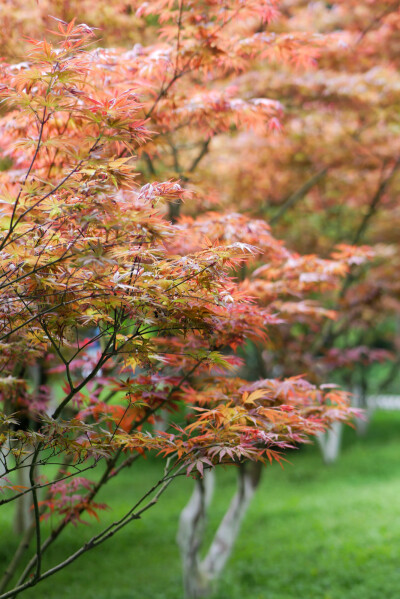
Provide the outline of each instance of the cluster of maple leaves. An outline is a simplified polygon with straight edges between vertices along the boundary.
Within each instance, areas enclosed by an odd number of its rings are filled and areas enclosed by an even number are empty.
[[[102,485],[145,453],[155,450],[189,473],[222,463],[282,460],[282,453],[338,420],[346,421],[357,411],[350,409],[348,394],[330,386],[305,382],[299,364],[318,380],[307,357],[322,352],[321,340],[314,338],[322,329],[326,341],[337,316],[336,294],[342,298],[377,251],[353,238],[354,245],[343,235],[314,247],[307,232],[299,245],[304,255],[290,248],[302,231],[302,219],[277,228],[289,241],[289,249],[273,235],[264,215],[279,202],[274,189],[289,190],[289,208],[297,204],[290,198],[291,186],[304,184],[302,170],[309,151],[324,175],[333,158],[322,159],[316,144],[322,128],[335,138],[331,116],[313,109],[321,95],[329,97],[330,80],[309,69],[317,60],[331,69],[352,41],[351,31],[334,32],[329,20],[324,34],[307,32],[302,4],[289,8],[277,1],[160,1],[119,3],[113,19],[105,25],[103,47],[95,46],[95,29],[56,11],[47,42],[29,38],[24,62],[7,59],[1,63],[3,110],[0,120],[2,158],[0,221],[0,398],[0,458],[8,491],[7,502],[30,491],[37,522],[49,511],[61,515],[58,531],[85,512],[105,507],[93,502]],[[237,373],[243,362],[235,352],[250,341],[273,352],[272,361],[293,377],[274,379],[272,366],[264,379],[251,383]],[[31,373],[37,365],[50,376],[64,378],[62,392],[50,384],[35,385]],[[66,461],[55,482],[34,473],[61,457]],[[68,470],[71,462],[79,476],[88,468],[103,468],[97,483],[88,483]],[[12,479],[14,471],[28,467],[32,486],[21,490]],[[132,43],[130,49],[104,46],[116,43],[115,18]],[[38,30],[51,12],[48,4],[32,4]],[[26,2],[14,16],[14,32],[27,28]],[[105,2],[87,2],[97,28]],[[0,41],[6,55],[24,43],[17,37]],[[294,156],[302,152],[297,169],[288,169]],[[339,184],[355,190],[350,174]],[[293,324],[302,327],[301,344],[293,332]],[[349,99],[343,99],[343,109],[350,122]],[[158,418],[166,410],[169,414],[166,428]],[[43,486],[47,494],[39,503],[36,492]],[[62,10],[80,12],[72,1]],[[296,101],[310,114],[296,113]],[[324,200],[318,193],[312,196],[313,205]],[[336,359],[332,350],[321,362]],[[43,575],[36,569],[35,582]]]

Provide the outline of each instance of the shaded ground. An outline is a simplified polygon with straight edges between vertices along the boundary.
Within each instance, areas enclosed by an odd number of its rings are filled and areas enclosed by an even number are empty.
[[[277,465],[266,471],[261,488],[244,523],[243,530],[224,577],[216,591],[214,599],[390,599],[400,596],[400,412],[384,412],[375,414],[369,434],[365,439],[358,439],[352,430],[346,431],[343,454],[336,465],[323,467],[316,447],[308,447],[292,454],[283,472]],[[72,566],[20,597],[35,599],[176,599],[182,598],[179,556],[175,542],[178,515],[190,492],[191,480],[183,479],[176,482],[153,510],[144,515],[142,521],[134,522],[113,539],[82,558]],[[122,477],[112,482],[100,499],[117,507],[105,515],[104,525],[122,516],[142,490],[158,478],[160,471],[158,463],[148,460]],[[101,528],[97,524],[70,529],[46,559],[48,565],[65,556]],[[221,472],[210,527],[215,527],[234,489],[234,469]],[[0,565],[5,564],[7,555],[16,543],[16,539],[10,540],[10,512],[0,511]]]

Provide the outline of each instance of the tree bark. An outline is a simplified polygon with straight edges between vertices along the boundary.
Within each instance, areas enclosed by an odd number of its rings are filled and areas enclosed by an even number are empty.
[[[183,578],[186,599],[197,599],[208,596],[211,592],[213,583],[221,574],[230,556],[240,530],[241,524],[260,481],[262,467],[261,463],[246,463],[239,466],[237,485],[237,490],[218,528],[204,559],[200,560],[200,552],[203,542],[207,513],[207,509],[210,504],[214,487],[214,472],[208,471],[202,481],[196,481],[196,485],[190,500],[181,515],[178,536],[178,542],[182,556]]]
[[[317,434],[317,438],[325,464],[331,464],[335,462],[339,455],[341,447],[342,432],[343,426],[342,422],[336,421],[331,424],[329,429],[325,432]]]
[[[16,499],[15,503],[14,530],[17,535],[24,535],[31,526],[34,520],[34,515],[32,507],[32,493],[27,493]],[[29,466],[31,462],[31,458],[26,466],[17,470],[17,484],[24,488],[28,488],[31,486],[30,477],[30,470]],[[32,457],[34,453],[34,448],[29,448],[32,452]]]
[[[364,410],[364,418],[357,418],[355,423],[357,435],[362,437],[366,435],[369,427],[370,422],[374,409],[374,408],[368,406],[367,397],[365,391],[361,386],[354,387],[352,398],[352,403],[353,407],[360,408]]]
[[[188,599],[195,599],[207,596],[209,589],[209,581],[203,577],[200,560],[200,550],[203,543],[207,514],[207,510],[211,502],[214,490],[215,482],[215,475],[214,471],[210,470],[205,472],[204,477],[196,481],[192,496],[180,515],[179,527],[178,531],[177,540],[181,553],[183,573],[183,581],[185,596]]]
[[[16,534],[21,535],[27,532],[34,520],[34,514],[32,506],[32,494],[28,493],[15,500],[14,530]],[[45,370],[42,362],[38,362],[28,368],[28,376],[34,389],[39,393],[42,386],[46,384],[47,378]],[[24,463],[24,467],[18,468],[16,472],[17,484],[28,489],[31,485],[29,473],[30,471],[31,458],[34,453],[34,448],[26,446],[25,450],[32,454]],[[22,424],[27,427],[33,427],[33,422],[28,420]],[[38,470],[35,466],[35,475],[38,474]]]

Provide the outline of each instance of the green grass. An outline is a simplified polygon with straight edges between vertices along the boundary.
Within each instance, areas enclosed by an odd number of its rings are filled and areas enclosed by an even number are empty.
[[[214,595],[214,599],[394,599],[400,595],[400,413],[376,413],[367,438],[358,439],[352,430],[347,429],[342,456],[334,466],[324,467],[316,447],[306,447],[290,455],[291,465],[270,467],[264,474],[261,487],[246,518],[233,555]],[[179,479],[165,494],[158,505],[111,540],[83,557],[73,565],[21,596],[31,599],[178,599],[182,597],[179,555],[175,542],[176,527],[180,510],[187,500],[191,487],[191,479]],[[100,499],[114,505],[114,510],[104,514],[103,525],[121,516],[160,473],[159,463],[149,460],[112,482]],[[46,566],[55,563],[99,529],[99,524],[70,528],[46,557]],[[210,531],[215,528],[234,490],[235,469],[229,468],[218,475],[218,487],[210,520]],[[12,536],[10,523],[11,511],[0,515],[1,538],[0,563],[4,563],[18,541]]]

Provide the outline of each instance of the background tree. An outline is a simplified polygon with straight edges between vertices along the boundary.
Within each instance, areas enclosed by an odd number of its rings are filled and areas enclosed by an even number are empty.
[[[282,102],[286,106],[285,135],[266,138],[248,131],[236,139],[235,151],[226,151],[223,139],[217,149],[219,154],[218,188],[225,184],[222,196],[227,205],[236,202],[239,209],[268,219],[276,235],[283,237],[290,248],[327,257],[335,244],[342,244],[341,253],[347,252],[346,244],[370,245],[372,261],[353,258],[355,268],[343,283],[330,307],[340,309],[340,318],[321,329],[299,328],[295,338],[285,337],[285,350],[276,359],[286,374],[295,374],[316,365],[312,373],[324,377],[328,371],[340,372],[347,385],[361,384],[363,391],[376,392],[392,384],[398,361],[398,328],[394,325],[398,317],[398,287],[396,274],[399,248],[394,230],[399,209],[397,198],[398,177],[397,90],[398,86],[396,40],[399,18],[399,2],[371,2],[362,6],[352,2],[321,2],[314,4],[295,2],[285,9],[286,20],[280,22],[288,34],[301,28],[321,32],[341,31],[342,43],[325,49],[318,58],[318,68],[304,72],[285,64],[279,71],[267,64],[263,69],[238,77],[236,85],[256,96],[267,89],[271,97]],[[379,360],[388,360],[386,371],[370,369],[370,365]],[[244,148],[241,160],[237,159],[237,149]],[[288,341],[293,351],[286,351]]]
[[[348,244],[360,246],[360,256],[347,257],[353,261],[352,270],[334,296],[325,298],[327,308],[339,310],[339,318],[320,327],[309,314],[310,305],[303,304],[302,325],[297,314],[295,326],[280,327],[281,341],[269,347],[250,348],[253,376],[274,372],[290,375],[311,371],[315,381],[324,380],[327,375],[356,391],[354,398],[364,406],[366,395],[396,390],[399,349],[398,326],[399,290],[397,274],[399,249],[395,232],[398,215],[398,112],[397,37],[399,18],[399,2],[371,2],[364,6],[349,2],[325,2],[313,3],[293,2],[284,7],[284,19],[279,20],[280,31],[288,36],[297,31],[340,32],[341,43],[318,49],[318,69],[301,70],[289,62],[278,68],[269,62],[238,76],[235,81],[236,89],[250,98],[265,93],[285,106],[285,135],[265,136],[247,130],[228,143],[222,136],[214,140],[202,164],[204,174],[212,164],[207,180],[211,195],[223,205],[236,205],[237,209],[268,220],[276,233],[292,249],[325,257],[329,256],[335,244],[343,244],[339,251],[344,258]],[[267,299],[270,286],[255,279],[248,283],[248,291]],[[338,446],[333,438],[333,455],[325,455],[327,460],[335,457]],[[261,31],[259,35],[271,40],[271,31]],[[288,304],[289,311],[301,308]],[[370,251],[361,249],[364,244],[369,244]]]

